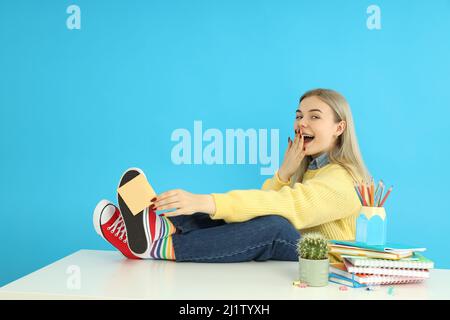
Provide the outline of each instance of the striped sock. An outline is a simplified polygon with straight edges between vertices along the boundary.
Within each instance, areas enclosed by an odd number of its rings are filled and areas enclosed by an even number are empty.
[[[151,250],[150,255],[153,259],[170,260],[176,260],[172,241],[172,237],[171,235],[164,238],[162,238],[154,242]]]
[[[173,224],[167,217],[163,216],[159,216],[151,209],[149,213],[150,219],[150,225],[151,243],[150,257],[156,259],[175,260],[175,255],[173,246],[172,241],[172,234],[176,233],[176,228]]]

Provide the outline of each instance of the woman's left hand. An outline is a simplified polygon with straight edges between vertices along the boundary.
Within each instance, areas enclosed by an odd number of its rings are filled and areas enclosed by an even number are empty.
[[[206,213],[212,215],[215,213],[216,209],[214,200],[211,194],[194,194],[181,189],[175,189],[159,194],[153,203],[154,207],[151,209],[158,210],[167,210],[176,209],[175,211],[165,212],[164,216],[190,215],[199,212]]]

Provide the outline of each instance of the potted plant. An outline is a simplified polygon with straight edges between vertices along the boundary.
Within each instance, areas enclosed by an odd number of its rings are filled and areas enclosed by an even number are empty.
[[[297,250],[299,257],[299,269],[300,281],[310,286],[319,287],[328,285],[329,270],[328,241],[322,234],[315,232],[307,233],[300,238],[297,245]]]

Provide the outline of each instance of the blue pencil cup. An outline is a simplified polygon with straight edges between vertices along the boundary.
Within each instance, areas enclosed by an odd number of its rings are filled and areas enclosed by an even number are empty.
[[[386,242],[386,230],[387,224],[386,213],[384,207],[371,207],[363,206],[360,211],[359,215],[356,222],[356,241],[365,243],[369,245],[384,245]]]

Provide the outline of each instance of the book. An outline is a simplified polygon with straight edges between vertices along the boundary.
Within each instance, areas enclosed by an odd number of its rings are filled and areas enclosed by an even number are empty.
[[[357,267],[373,267],[396,268],[423,269],[434,269],[434,262],[431,260],[418,253],[414,253],[413,257],[405,258],[399,260],[377,259],[372,259],[365,257],[360,256],[340,255],[342,260],[346,259],[353,265]]]
[[[429,270],[423,269],[418,270],[414,269],[396,269],[380,267],[366,267],[354,266],[346,259],[344,259],[344,264],[348,272],[354,274],[363,274],[382,275],[399,276],[410,277],[425,278],[429,278]]]
[[[368,285],[358,283],[357,281],[350,279],[349,279],[338,274],[332,273],[330,273],[329,276],[329,281],[338,284],[345,285],[349,287],[356,288],[365,287]]]
[[[382,259],[399,260],[403,258],[411,257],[413,254],[413,252],[403,252],[399,253],[387,252],[383,252],[365,249],[335,244],[329,245],[329,253],[343,256],[342,255],[360,256],[365,257]]]
[[[369,245],[362,242],[352,241],[334,240],[329,241],[333,244],[342,246],[359,248],[364,249],[381,252],[397,253],[414,252],[421,252],[426,251],[426,248],[416,247],[412,246],[408,246],[401,244],[389,243],[389,242],[384,245]]]
[[[380,275],[358,274],[353,274],[347,271],[345,265],[342,263],[331,263],[330,266],[330,273],[337,274],[350,280],[358,282],[359,284],[372,285],[398,284],[409,283],[415,283],[422,282],[425,278],[410,277],[398,276]]]

